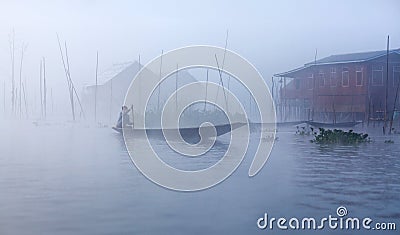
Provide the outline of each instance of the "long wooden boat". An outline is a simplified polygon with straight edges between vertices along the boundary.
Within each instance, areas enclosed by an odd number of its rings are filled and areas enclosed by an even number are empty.
[[[199,137],[199,131],[203,131],[206,133],[211,133],[206,129],[210,128],[214,128],[210,126],[204,126],[202,127],[178,128],[180,133],[183,138],[188,137]],[[247,124],[243,123],[234,123],[232,124],[216,125],[214,127],[216,131],[216,135],[219,136],[223,135]],[[137,129],[131,128],[128,126],[129,127],[123,128],[112,127],[113,130],[119,133],[127,132],[130,134],[140,133],[144,133],[142,129]],[[149,135],[161,135],[166,131],[176,131],[176,129],[170,129],[152,128],[148,128],[150,129],[145,129],[146,134]]]
[[[312,126],[319,128],[350,128],[362,123],[362,121],[349,122],[331,123],[326,123],[310,121],[307,121],[306,123]]]

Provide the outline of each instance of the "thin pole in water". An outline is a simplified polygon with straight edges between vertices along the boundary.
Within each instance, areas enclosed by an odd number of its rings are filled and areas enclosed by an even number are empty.
[[[178,91],[177,92],[178,86],[178,63],[176,66],[176,72],[175,87],[175,102],[176,110],[176,114],[178,114]]]
[[[224,68],[224,66],[225,60],[227,48],[229,32],[227,29],[226,34],[224,50],[223,59],[221,68],[219,68],[218,61],[217,62],[218,69],[220,77],[219,85],[220,83],[221,85],[221,82],[223,87],[222,76],[221,70],[222,72]],[[216,95],[216,99],[218,98],[219,92],[219,87],[218,85]],[[216,60],[217,60],[216,54],[215,56]]]
[[[388,89],[389,65],[389,34],[387,37],[387,45],[386,62],[386,79],[385,96],[385,106],[384,121],[383,134],[386,134],[387,125],[387,121],[388,103]]]
[[[10,37],[10,46],[11,64],[11,80],[12,84],[11,89],[11,112],[14,117],[16,113],[15,106],[16,108],[15,102],[16,104],[16,96],[15,77],[15,33],[13,29],[12,34]]]
[[[44,118],[48,117],[47,116],[47,90],[46,75],[45,58],[44,56],[43,58],[43,104],[44,114]]]
[[[96,123],[97,120],[97,98],[98,82],[98,63],[99,59],[98,52],[97,50],[96,57],[96,65],[95,82],[95,96],[94,113],[94,117]]]
[[[54,114],[54,103],[53,94],[53,90],[51,87],[50,92],[51,100],[52,114],[53,116]]]
[[[68,87],[69,95],[71,106],[73,120],[75,121],[75,113],[73,100],[71,94],[71,86],[69,78],[69,72],[68,70],[64,59],[64,55],[62,49],[60,41],[58,34],[57,35],[57,36],[59,47],[61,57],[64,69],[64,70],[66,77]]]
[[[219,74],[220,82],[223,88],[224,88],[225,88],[223,83],[222,76],[222,72],[219,66],[218,59],[217,60],[217,56],[215,53],[215,57],[216,61]],[[227,113],[228,111],[228,104],[226,95],[225,90],[226,89],[223,89],[223,92],[226,105]]]
[[[252,115],[252,98],[250,90],[249,93],[249,120]]]
[[[28,109],[26,96],[25,87],[25,83],[23,83],[22,85],[22,89],[24,98],[25,111],[27,120],[29,118],[28,113]]]
[[[4,116],[6,116],[6,94],[5,96],[6,91],[5,86],[6,88],[6,83],[4,80],[3,85],[3,104],[4,108],[3,106],[4,110]]]
[[[67,76],[69,87],[69,91],[71,103],[73,116],[73,120],[75,121],[75,104],[73,92],[73,86],[70,73],[69,59],[68,54],[67,45],[65,40],[64,45],[65,49],[65,53],[67,68]]]
[[[159,114],[160,108],[160,96],[161,82],[158,87],[158,94],[157,101],[158,99],[157,106],[157,111]],[[162,63],[163,55],[163,51],[162,49],[160,60],[159,78],[160,82],[161,81],[162,75]]]
[[[22,43],[21,56],[20,64],[19,79],[19,113],[20,119],[22,116],[22,70],[23,66],[24,50],[24,43]]]
[[[109,123],[111,124],[112,108],[113,91],[113,81],[111,78],[110,83],[110,105],[109,109],[110,107],[109,119]]]
[[[85,115],[83,107],[80,100],[79,95],[78,95],[74,85],[72,79],[70,75],[69,60],[67,48],[67,45],[65,41],[65,50],[67,62],[68,72],[68,76],[71,87],[71,94],[73,99],[74,95],[76,96],[76,99],[79,105],[81,113],[80,111],[80,113],[83,117],[84,119],[85,117]]]
[[[138,81],[139,85],[138,83],[139,89],[139,95],[138,102],[140,105],[141,101],[141,97],[142,91],[141,93],[142,88],[140,80]],[[136,75],[138,75],[141,69],[141,57],[139,53],[138,58],[138,63],[139,63],[138,67],[138,71]],[[136,108],[138,108],[137,106]]]
[[[271,88],[272,92],[272,97],[273,101],[275,101],[274,98],[274,89],[275,83],[274,82],[274,78],[272,75],[272,90]]]
[[[139,63],[138,68],[138,73],[140,71],[141,67],[141,57],[139,53],[138,58],[138,65]]]
[[[207,97],[208,90],[209,74],[209,69],[207,69],[206,72],[206,83],[205,96],[204,107],[204,111],[206,111]]]
[[[44,61],[40,60],[40,70],[39,74],[40,90],[40,102],[41,117],[42,119],[44,115],[42,114],[44,114],[43,107],[43,93],[42,78],[42,62]]]
[[[395,97],[394,101],[393,110],[390,121],[390,125],[389,134],[391,134],[392,128],[394,117],[394,115],[396,111],[396,105],[398,97],[399,90],[400,86],[400,78],[397,80],[399,80],[397,85]],[[394,76],[393,79],[394,81]]]
[[[222,70],[224,69],[225,59],[227,47],[228,41],[229,31],[227,28],[226,35],[225,44],[224,48],[224,52],[222,64],[221,69]]]
[[[316,67],[317,61],[316,63],[317,59],[317,53],[318,55],[317,47],[315,51],[314,62],[314,67],[315,65],[314,70],[312,76],[313,81],[312,82],[313,88],[312,97],[313,95],[312,100],[312,107],[311,120],[314,120],[315,106],[316,105],[315,98],[316,82],[316,76],[313,74],[316,74]]]

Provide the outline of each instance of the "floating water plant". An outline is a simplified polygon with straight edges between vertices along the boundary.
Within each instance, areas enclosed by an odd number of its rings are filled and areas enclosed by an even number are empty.
[[[303,126],[304,127],[299,128],[299,126],[296,126],[297,129],[296,132],[297,135],[306,136],[307,136],[311,135],[313,131],[312,126],[310,131],[310,129]]]
[[[354,144],[370,142],[370,139],[367,134],[353,132],[353,130],[345,131],[336,129],[332,130],[329,129],[319,128],[319,132],[318,134],[314,132],[314,136],[315,138],[311,141],[312,143],[325,144]]]

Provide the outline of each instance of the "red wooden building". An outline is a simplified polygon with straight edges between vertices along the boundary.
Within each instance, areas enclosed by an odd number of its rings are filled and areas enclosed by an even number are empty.
[[[302,67],[274,75],[273,82],[276,88],[277,80],[279,92],[274,92],[277,94],[275,98],[278,116],[283,120],[311,120],[329,122],[353,121],[360,120],[364,121],[369,120],[377,120],[382,119],[385,115],[385,109],[388,118],[393,114],[396,92],[400,83],[400,49],[390,50],[387,57],[387,51],[379,51],[334,55],[306,64]],[[400,110],[399,100],[398,96],[395,109]]]

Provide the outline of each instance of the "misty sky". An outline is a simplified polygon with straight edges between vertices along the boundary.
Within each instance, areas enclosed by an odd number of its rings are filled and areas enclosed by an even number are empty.
[[[46,57],[47,75],[49,86],[62,96],[67,94],[66,82],[58,47],[56,33],[60,35],[61,40],[66,40],[68,44],[72,78],[78,87],[94,83],[95,73],[96,53],[98,49],[100,58],[99,71],[104,71],[114,63],[136,60],[140,52],[143,63],[147,62],[164,51],[195,44],[206,44],[224,47],[226,30],[229,29],[228,49],[239,53],[255,65],[265,78],[269,80],[272,74],[285,71],[302,65],[314,59],[315,48],[318,48],[318,59],[333,54],[385,49],[387,34],[391,36],[391,48],[400,48],[400,1],[393,0],[383,1],[236,1],[98,1],[91,0],[47,1],[14,1],[2,0],[0,4],[0,76],[1,88],[6,83],[6,92],[10,93],[11,75],[11,67],[9,45],[9,35],[14,29],[16,40],[16,71],[19,71],[20,47],[23,42],[27,44],[23,67],[23,77],[28,83],[27,93],[33,94],[38,91],[39,65],[42,56]]]

